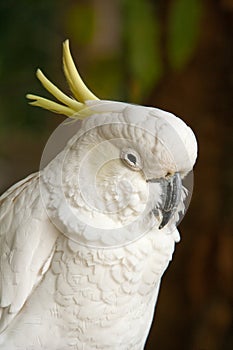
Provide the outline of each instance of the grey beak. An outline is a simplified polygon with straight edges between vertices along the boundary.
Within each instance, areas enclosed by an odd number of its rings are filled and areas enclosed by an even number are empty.
[[[147,181],[150,182],[159,182],[162,188],[162,202],[159,208],[158,208],[162,215],[162,220],[159,226],[159,229],[162,229],[169,221],[176,211],[181,198],[182,184],[181,178],[179,173],[177,172],[173,175],[169,176],[165,178],[155,179],[151,179]],[[157,211],[155,208],[154,212],[156,213]]]

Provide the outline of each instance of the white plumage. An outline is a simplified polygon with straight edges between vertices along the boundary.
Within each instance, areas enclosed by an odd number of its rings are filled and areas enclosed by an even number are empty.
[[[0,199],[0,267],[1,271],[0,290],[0,349],[5,350],[69,350],[80,349],[142,350],[151,325],[161,278],[171,259],[175,242],[180,240],[176,225],[180,213],[184,211],[185,188],[179,193],[177,176],[184,178],[193,168],[197,151],[196,140],[190,128],[178,118],[171,114],[158,109],[108,101],[98,101],[80,81],[69,52],[68,41],[64,47],[64,63],[66,76],[74,95],[81,103],[66,96],[46,79],[39,70],[38,76],[43,84],[63,105],[30,95],[36,105],[63,113],[75,118],[84,118],[81,128],[72,138],[61,152],[40,172],[32,175],[10,188]],[[169,211],[169,217],[162,221]]]

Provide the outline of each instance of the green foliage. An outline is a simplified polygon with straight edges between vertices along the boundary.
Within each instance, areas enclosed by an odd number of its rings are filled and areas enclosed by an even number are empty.
[[[170,9],[168,25],[168,55],[170,64],[173,69],[180,69],[188,62],[192,55],[196,47],[197,42],[200,32],[200,23],[202,11],[202,5],[201,0],[173,0],[171,4]]]
[[[92,0],[85,1],[81,0],[73,1],[40,0],[36,2],[32,0],[1,0],[0,5],[0,40],[1,44],[0,59],[0,132],[6,129],[19,128],[27,128],[33,131],[42,131],[50,113],[29,107],[25,98],[25,93],[32,92],[46,97],[46,93],[33,74],[39,66],[51,80],[63,89],[65,84],[61,68],[61,44],[64,39],[70,38],[71,46],[75,61],[77,61],[76,51],[80,53],[78,62],[84,79],[99,97],[111,99],[127,100],[133,102],[142,103],[161,79],[164,72],[163,56],[167,55],[172,69],[181,69],[190,59],[196,47],[199,31],[202,8],[200,0],[175,0],[167,1],[164,8],[169,11],[168,22],[162,22],[160,18],[163,0],[119,0],[120,7],[102,7],[100,12],[96,11],[97,3]],[[105,27],[106,33],[101,32],[98,23],[105,25],[111,25],[111,21],[101,22],[101,16],[116,16],[117,23],[113,30],[122,31],[116,35],[116,41],[108,51],[108,46],[103,45],[103,33],[108,39],[111,35]],[[165,46],[161,42],[162,32],[167,41],[167,52],[163,51]]]
[[[94,34],[95,17],[94,10],[90,3],[84,3],[74,2],[72,6],[68,8],[65,17],[65,23],[67,30],[68,37],[72,36],[78,44],[85,45],[90,42]]]
[[[93,91],[100,99],[117,100],[125,100],[125,97],[123,87],[124,78],[121,65],[120,64],[119,57],[105,57],[107,58],[102,58],[95,62],[89,67],[87,72],[85,82],[91,82],[91,86],[89,83],[88,85],[90,88],[96,86],[99,90]]]
[[[162,72],[162,65],[159,44],[160,28],[157,15],[155,9],[150,1],[146,0],[123,0],[123,8],[124,22],[123,26],[125,45],[125,50],[127,65],[131,82],[130,87],[130,98],[139,102],[146,96],[152,87],[160,79]]]
[[[36,81],[34,73],[38,66],[43,67],[50,61],[55,61],[54,54],[54,37],[56,30],[55,18],[56,16],[55,6],[56,0],[42,0],[37,2],[30,0],[24,0],[18,1],[14,0],[0,1],[0,40],[1,44],[0,59],[0,128],[4,130],[8,128],[28,128],[31,130],[37,130],[43,127],[45,118],[36,110],[28,107],[25,96],[28,91],[38,91],[39,84]]]

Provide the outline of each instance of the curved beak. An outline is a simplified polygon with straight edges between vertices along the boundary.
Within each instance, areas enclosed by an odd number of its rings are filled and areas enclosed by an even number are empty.
[[[160,184],[162,188],[162,202],[159,207],[154,210],[155,216],[157,212],[159,210],[162,215],[162,219],[158,229],[162,229],[169,221],[172,217],[176,211],[181,198],[182,184],[181,178],[179,173],[177,172],[173,175],[169,176],[165,178],[154,179],[146,180],[149,182],[153,182],[160,183]]]

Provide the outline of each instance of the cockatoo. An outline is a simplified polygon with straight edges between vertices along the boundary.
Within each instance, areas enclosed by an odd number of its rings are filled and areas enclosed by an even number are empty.
[[[67,96],[52,83],[38,69],[37,76],[45,88],[56,98],[56,102],[31,94],[27,95],[33,105],[66,115],[73,121],[70,125],[75,127],[76,120],[82,120],[81,126],[70,139],[63,150],[40,171],[15,184],[0,197],[0,266],[1,270],[0,291],[0,350],[94,350],[98,349],[121,350],[143,350],[152,322],[161,278],[171,259],[175,244],[179,239],[179,233],[176,227],[185,210],[185,199],[188,193],[181,181],[192,171],[197,155],[197,143],[193,132],[182,120],[170,113],[158,109],[119,102],[99,100],[83,83],[70,54],[69,41],[64,41],[63,58],[64,72],[74,97]]]

